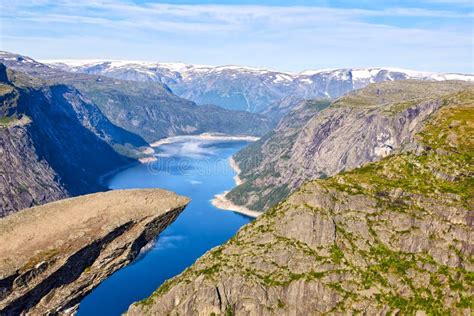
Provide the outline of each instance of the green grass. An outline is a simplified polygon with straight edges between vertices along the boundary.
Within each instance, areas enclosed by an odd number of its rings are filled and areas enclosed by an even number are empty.
[[[12,92],[15,89],[12,86],[0,83],[0,97],[1,97],[7,94]]]
[[[2,126],[6,126],[18,119],[16,117],[8,116],[3,116],[5,117],[0,117],[0,125]]]
[[[335,264],[340,264],[343,258],[344,258],[344,254],[342,250],[336,245],[332,245],[330,249],[331,258]]]

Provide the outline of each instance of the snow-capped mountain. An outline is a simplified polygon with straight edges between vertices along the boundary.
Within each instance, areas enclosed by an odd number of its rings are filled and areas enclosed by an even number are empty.
[[[422,72],[393,68],[338,69],[316,70],[310,70],[299,73],[290,73],[250,67],[234,66],[211,66],[193,65],[181,63],[163,63],[136,61],[80,60],[50,60],[45,62],[53,66],[70,71],[104,75],[119,79],[138,81],[159,81],[169,86],[177,95],[200,104],[214,104],[233,109],[246,110],[252,112],[264,112],[288,96],[301,99],[322,98],[336,98],[352,90],[362,88],[371,83],[384,81],[414,79],[421,80],[453,80],[474,81],[474,75],[464,74],[445,74]]]

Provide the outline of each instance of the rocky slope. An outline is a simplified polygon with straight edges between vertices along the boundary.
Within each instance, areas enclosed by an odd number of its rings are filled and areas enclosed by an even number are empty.
[[[0,220],[0,315],[17,315],[24,313],[35,315],[54,314],[73,311],[82,298],[107,277],[136,258],[142,248],[150,242],[162,231],[174,221],[189,201],[187,198],[162,190],[127,190],[93,194],[60,201],[24,210]]]
[[[95,105],[87,100],[76,90],[70,86],[50,84],[45,81],[8,70],[0,64],[0,138],[0,217],[23,208],[29,207],[69,196],[105,190],[98,180],[99,175],[136,161],[120,155],[111,148],[132,148],[147,144],[143,139],[112,124]]]
[[[389,156],[378,162],[322,180],[315,180],[304,185],[283,202],[240,230],[237,235],[225,244],[210,251],[179,276],[168,281],[147,299],[131,306],[127,315],[292,315],[347,314],[359,313],[373,315],[399,314],[403,315],[426,314],[471,315],[474,308],[473,210],[474,206],[473,165],[474,141],[474,89],[470,89],[445,96],[425,126],[415,138],[415,145],[404,153]]]
[[[304,102],[280,122],[276,129],[234,155],[234,160],[241,170],[240,177],[243,183],[229,192],[226,197],[236,204],[245,206],[250,209],[262,211],[278,203],[306,181],[333,175],[343,170],[349,170],[368,162],[375,161],[410,146],[414,136],[420,129],[426,119],[443,104],[443,99],[445,95],[472,85],[457,81],[443,82],[399,81],[374,84],[332,102],[330,106],[324,101],[312,101]]]
[[[169,136],[196,134],[207,132],[223,133],[233,135],[245,135],[260,136],[267,132],[272,126],[271,122],[263,116],[241,111],[231,111],[217,106],[209,105],[198,106],[194,103],[177,96],[164,84],[152,81],[142,82],[119,80],[93,74],[67,72],[38,62],[28,57],[0,51],[0,61],[10,67],[40,78],[46,79],[55,84],[66,84],[79,90],[83,96],[90,100],[115,124],[142,137],[150,143]],[[131,79],[125,77],[121,79]]]
[[[28,131],[27,125],[22,125],[20,120],[13,125],[0,127],[0,218],[21,209],[35,205],[38,205],[67,197],[69,193],[65,187],[58,180],[58,175],[46,161],[39,159],[32,140]]]
[[[177,63],[164,63],[129,61],[58,60],[50,61],[51,65],[70,71],[102,75],[118,79],[151,82],[160,82],[169,86],[177,95],[200,104],[215,104],[226,108],[242,110],[259,113],[267,111],[272,106],[288,96],[299,99],[328,98],[335,98],[355,89],[360,89],[371,83],[386,81],[411,79],[426,80],[461,80],[474,81],[474,75],[448,74],[440,74],[390,68],[312,70],[299,73],[292,73],[247,67],[237,66],[202,66]]]

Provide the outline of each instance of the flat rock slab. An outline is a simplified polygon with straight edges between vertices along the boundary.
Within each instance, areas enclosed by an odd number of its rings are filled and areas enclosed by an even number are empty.
[[[143,190],[118,190],[67,199],[23,210],[0,220],[0,313],[5,312],[32,311],[41,312],[60,311],[78,304],[77,300],[82,297],[109,275],[135,258],[141,248],[150,242],[174,220],[189,202],[188,198],[161,189],[145,189]],[[48,295],[47,301],[42,299]]]

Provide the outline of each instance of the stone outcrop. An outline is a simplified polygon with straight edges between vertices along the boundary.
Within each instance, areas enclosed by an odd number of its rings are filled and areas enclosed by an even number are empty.
[[[241,171],[239,176],[243,183],[229,192],[226,197],[234,203],[253,210],[262,211],[275,205],[308,180],[327,177],[344,170],[350,170],[366,163],[379,160],[390,154],[402,151],[412,146],[414,135],[419,132],[427,118],[442,105],[444,96],[471,85],[461,82],[435,82],[401,81],[376,84],[352,93],[333,102],[328,106],[327,101],[306,101],[282,120],[276,129],[265,136],[260,140],[248,146],[233,156]]]
[[[23,210],[0,220],[0,315],[17,315],[23,313],[41,315],[73,312],[82,298],[107,277],[136,258],[142,248],[154,240],[157,235],[173,222],[188,203],[188,199],[168,191],[148,189],[150,190],[122,190],[99,193],[53,202],[45,205]]]
[[[471,315],[474,308],[473,258],[474,240],[473,162],[474,144],[474,90],[471,88],[458,93],[447,95],[441,99],[441,104],[414,138],[415,146],[359,168],[330,177],[309,182],[292,194],[289,198],[244,227],[227,243],[210,251],[180,275],[167,281],[148,298],[129,307],[128,315],[317,315],[321,314],[414,315],[432,314]]]

